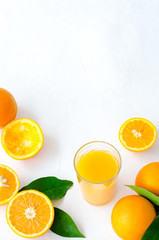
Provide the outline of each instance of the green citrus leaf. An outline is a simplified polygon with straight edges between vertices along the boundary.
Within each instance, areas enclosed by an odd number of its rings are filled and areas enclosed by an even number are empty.
[[[80,238],[84,238],[86,237],[82,234],[81,234],[71,217],[65,212],[64,211],[57,208],[53,208],[55,209],[55,218],[53,224],[50,229],[53,232],[61,236],[66,237],[73,237]]]
[[[71,181],[65,180],[61,180],[55,177],[51,176],[47,177],[40,178],[31,182],[31,183],[21,189],[20,191],[25,190],[27,190],[32,189],[37,190],[45,194],[52,200],[59,199],[65,196],[65,195],[67,191],[73,184],[73,182]]]
[[[146,198],[152,202],[154,204],[158,206],[159,206],[159,198],[158,196],[143,188],[132,185],[125,185],[127,186],[136,192],[140,195]]]
[[[159,215],[152,223],[146,231],[143,236],[141,240],[158,240],[159,238]]]

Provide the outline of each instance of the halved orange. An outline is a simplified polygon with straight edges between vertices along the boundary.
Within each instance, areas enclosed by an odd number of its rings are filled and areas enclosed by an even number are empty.
[[[121,127],[119,131],[119,139],[123,146],[127,149],[133,151],[139,152],[144,151],[148,149],[155,143],[157,136],[157,131],[154,125],[149,121],[143,118],[133,118],[128,120],[121,126]]]
[[[9,202],[12,198],[19,190],[20,182],[19,184],[19,179],[16,173],[10,168],[4,165],[0,164],[0,205],[4,205]]]
[[[30,119],[26,118],[22,118],[20,119],[14,120],[8,124],[4,127],[1,136],[1,142],[4,149],[8,155],[15,159],[20,160],[27,159],[36,155],[40,150],[42,148],[44,139],[42,131],[40,127],[37,123]]]
[[[15,233],[22,237],[31,238],[39,237],[40,236],[47,232],[50,228],[54,220],[54,208],[52,203],[50,199],[44,194],[38,191],[34,190],[27,190],[19,193],[15,195],[9,203],[7,207],[6,215],[8,224]]]

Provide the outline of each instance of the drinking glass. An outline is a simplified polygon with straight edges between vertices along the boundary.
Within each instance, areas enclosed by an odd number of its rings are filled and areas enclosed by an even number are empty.
[[[94,141],[88,143],[84,145],[79,149],[75,155],[74,160],[74,166],[77,176],[78,181],[84,198],[90,204],[99,206],[100,205],[104,205],[109,202],[111,201],[115,194],[117,180],[121,167],[121,157],[117,149],[112,145],[108,143],[101,141]],[[92,182],[87,180],[81,176],[80,175],[77,169],[77,165],[79,164],[81,157],[88,153],[94,151],[103,151],[109,154],[113,157],[116,162],[117,166],[117,171],[115,175],[110,179],[104,182]]]

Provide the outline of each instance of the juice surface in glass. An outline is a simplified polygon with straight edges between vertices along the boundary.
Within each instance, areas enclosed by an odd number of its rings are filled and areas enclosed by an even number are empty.
[[[94,205],[103,205],[110,201],[114,197],[117,179],[121,164],[120,154],[118,152],[112,145],[102,142],[92,142],[83,146],[76,154],[74,163],[79,183],[84,197],[86,201]]]
[[[79,174],[82,177],[86,180],[95,183],[101,183],[109,180],[115,176],[118,170],[117,162],[116,161],[109,153],[102,151],[98,151],[92,151],[82,156],[79,162],[76,167]]]

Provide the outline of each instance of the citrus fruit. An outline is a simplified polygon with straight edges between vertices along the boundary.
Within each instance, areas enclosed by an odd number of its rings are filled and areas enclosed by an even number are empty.
[[[19,185],[20,187],[19,180],[19,179],[16,173],[10,168],[4,165],[0,164],[0,205],[3,205],[9,202],[14,195],[19,191]]]
[[[144,188],[153,193],[159,196],[159,166],[159,162],[152,162],[143,167],[138,173],[136,177],[135,184],[136,186]]]
[[[119,139],[123,146],[127,149],[133,151],[140,152],[146,150],[152,146],[155,142],[157,137],[157,131],[154,125],[149,121],[145,119],[141,118],[132,118],[123,123],[119,131]]]
[[[20,119],[14,120],[5,126],[2,131],[1,138],[1,142],[4,149],[8,155],[15,159],[21,160],[29,158],[34,156],[39,152],[43,145],[43,139],[44,139],[42,131],[37,123],[30,119],[24,118]]]
[[[151,223],[152,223],[156,216],[156,213],[154,207],[148,200],[143,197],[136,195],[131,195],[123,198],[118,201],[115,205],[113,209],[111,219],[113,228],[117,235],[124,240],[141,240],[142,237],[145,232]]]
[[[11,93],[6,90],[2,88],[0,88],[0,128],[4,127],[7,124],[14,119],[15,119],[17,112],[17,105],[15,100]]]
[[[38,191],[34,190],[27,190],[19,193],[15,195],[9,203],[7,207],[6,215],[8,224],[14,232],[22,237],[32,238],[40,236],[50,229],[54,219],[54,208],[50,199],[44,194]]]

